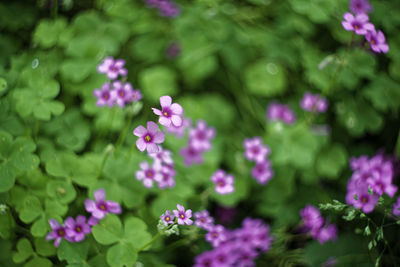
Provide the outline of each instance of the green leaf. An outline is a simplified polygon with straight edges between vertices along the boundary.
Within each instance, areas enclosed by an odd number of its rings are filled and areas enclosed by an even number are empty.
[[[282,67],[276,63],[266,59],[263,59],[258,61],[252,65],[246,68],[245,73],[245,79],[246,85],[250,92],[256,95],[270,97],[279,95],[283,94],[286,88],[286,79],[284,71]]]
[[[4,93],[7,89],[7,82],[4,78],[0,77],[0,94],[1,96],[3,92]]]
[[[27,88],[24,88],[15,90],[13,95],[16,102],[16,109],[20,116],[25,117],[32,115],[36,118],[40,120],[50,120],[51,115],[60,115],[64,110],[64,104],[58,101],[51,100],[58,95],[59,91],[59,84],[54,80],[50,80],[44,77],[31,75],[28,79]]]
[[[90,243],[86,240],[82,242],[78,243],[67,242],[66,240],[62,240],[58,249],[57,250],[57,255],[60,261],[61,260],[66,260],[68,264],[71,264],[79,266],[88,266],[86,262],[87,256],[89,251]]]
[[[67,25],[67,21],[63,18],[59,18],[55,20],[51,20],[45,19],[41,20],[35,31],[33,35],[33,40],[37,43],[44,48],[48,48],[53,46],[57,44],[60,35],[65,29]]]
[[[122,225],[120,219],[116,216],[112,214],[108,214],[105,218],[105,219],[100,220],[98,225],[95,225],[92,229],[92,231],[93,235],[97,242],[104,245],[109,245],[114,243],[121,239],[123,234],[122,231]]]
[[[86,59],[81,59],[77,58],[79,59],[73,59],[65,60],[62,64],[60,70],[61,76],[64,81],[68,82],[79,83],[86,79],[91,73],[95,73],[96,72],[96,68],[97,62],[93,60]]]
[[[54,180],[47,183],[47,193],[50,197],[58,199],[61,203],[65,204],[69,203],[74,200],[76,196],[76,192],[72,184],[62,180]]]
[[[338,179],[340,172],[347,164],[347,154],[345,149],[342,145],[338,144],[333,144],[321,150],[317,158],[316,163],[316,168],[319,174],[331,179]]]
[[[24,238],[20,239],[19,238],[17,245],[17,252],[14,252],[13,255],[13,261],[16,263],[22,263],[25,261],[34,254],[33,248],[32,248],[31,244],[28,239]]]
[[[129,217],[129,218],[125,220],[124,231],[124,240],[129,243],[131,243],[134,248],[138,249],[150,241],[152,237],[150,233],[147,232],[147,226],[144,221],[138,218],[134,217]]]
[[[149,69],[145,69],[139,73],[139,83],[145,97],[149,97],[153,101],[158,101],[161,96],[166,95],[174,95],[177,91],[176,79],[175,74],[172,70],[164,66],[156,66]]]
[[[24,267],[38,267],[36,266],[45,267],[49,267],[53,266],[53,264],[49,259],[36,256],[35,257],[24,265]]]
[[[56,249],[54,245],[50,242],[46,241],[45,238],[35,238],[34,241],[34,245],[37,253],[42,256],[47,257],[48,257],[52,256],[56,254]]]
[[[119,243],[115,245],[108,249],[106,259],[107,259],[107,263],[112,267],[118,267],[133,266],[136,261],[137,257],[137,253],[131,243]]]
[[[30,223],[40,216],[43,212],[43,211],[40,200],[35,196],[31,195],[29,195],[24,198],[23,202],[23,206],[19,216],[22,221],[26,223]]]

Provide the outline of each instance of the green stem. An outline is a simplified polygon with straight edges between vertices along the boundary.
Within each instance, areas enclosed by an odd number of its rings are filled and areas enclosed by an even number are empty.
[[[137,250],[137,254],[138,253],[143,250],[145,249],[149,246],[162,235],[160,233],[159,231],[150,241]]]
[[[117,140],[116,145],[116,153],[117,153],[123,144],[125,140],[131,124],[132,122],[133,116],[134,118],[133,114],[130,114],[128,119],[123,130],[120,134]]]
[[[103,129],[102,130],[100,133],[99,138],[100,140],[104,138],[108,133],[108,130],[111,128],[112,124],[113,121],[115,116],[116,110],[116,109],[114,106],[111,111],[109,116],[109,120],[107,122],[107,126]]]
[[[107,146],[106,150],[103,157],[99,170],[98,176],[96,177],[100,178],[106,162],[108,158],[112,152],[112,149],[109,149],[109,146]]]

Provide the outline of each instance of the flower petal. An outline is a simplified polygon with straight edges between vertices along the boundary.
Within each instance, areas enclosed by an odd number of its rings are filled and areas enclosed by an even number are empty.
[[[155,134],[158,130],[159,128],[157,124],[152,121],[148,121],[147,124],[147,129],[151,134]]]
[[[50,219],[49,222],[50,225],[53,230],[59,228],[60,226],[60,225],[57,220],[53,219]]]
[[[171,118],[172,124],[176,127],[178,127],[182,126],[182,119],[181,117],[177,115],[173,115]]]
[[[121,208],[119,204],[119,203],[112,201],[106,201],[107,210],[112,213],[116,214],[120,214],[121,212]]]
[[[142,139],[144,138],[140,138],[136,141],[136,145],[139,150],[143,152],[146,148],[147,145],[146,144],[144,140]]]
[[[97,190],[94,193],[94,197],[96,201],[96,202],[100,202],[105,200],[106,194],[105,189],[101,188]]]
[[[346,21],[350,22],[354,20],[354,18],[353,14],[349,13],[350,12],[346,12],[343,16],[343,17]]]
[[[75,224],[75,222],[73,218],[71,217],[69,217],[65,220],[64,225],[69,228],[74,228]]]
[[[85,207],[86,211],[90,213],[97,209],[96,204],[93,200],[89,199],[86,199],[85,203]]]
[[[169,96],[163,96],[161,97],[160,98],[160,103],[162,108],[171,106],[172,100],[173,99]]]
[[[162,114],[162,113],[159,109],[153,108],[152,109],[154,113],[155,114],[159,116],[163,115]]]
[[[158,132],[154,135],[153,139],[154,143],[163,143],[165,139],[165,133],[163,132]],[[158,148],[157,151],[155,152],[158,152]]]
[[[133,132],[134,135],[140,137],[144,136],[147,132],[146,128],[144,128],[144,127],[140,125],[141,126],[136,127]]]
[[[147,144],[147,152],[150,153],[154,153],[158,152],[158,148],[159,149],[157,145],[153,143],[149,144]]]
[[[170,106],[172,107],[170,107],[174,114],[179,115],[180,115],[183,113],[183,109],[182,106],[176,103],[175,103]]]

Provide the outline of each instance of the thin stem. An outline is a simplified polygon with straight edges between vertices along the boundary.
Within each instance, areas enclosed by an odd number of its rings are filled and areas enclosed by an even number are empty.
[[[125,140],[134,116],[133,114],[130,114],[128,119],[123,130],[120,134],[117,140],[116,145],[116,153],[117,153],[123,144]]]
[[[97,177],[100,178],[106,162],[108,158],[112,152],[112,148],[109,148],[109,146],[107,146],[106,150],[103,157],[99,170],[99,172]]]
[[[143,250],[147,248],[149,246],[157,239],[161,236],[160,232],[158,232],[150,241],[137,250],[137,254],[138,253]]]

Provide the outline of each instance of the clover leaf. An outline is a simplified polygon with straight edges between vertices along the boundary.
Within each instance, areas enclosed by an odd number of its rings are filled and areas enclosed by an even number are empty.
[[[53,100],[59,93],[60,88],[58,82],[41,76],[36,76],[32,75],[28,78],[27,87],[19,88],[15,91],[13,95],[16,102],[16,109],[21,117],[27,117],[31,115],[40,120],[50,120],[52,114],[55,115],[60,115],[64,110],[64,104],[58,101]]]
[[[34,251],[28,239],[24,238],[23,238],[18,241],[17,246],[17,251],[13,253],[13,261],[18,264],[26,262],[24,266],[27,267],[34,267],[38,266],[45,267],[50,267],[53,265],[51,261],[49,259],[38,256]]]
[[[137,250],[145,244],[151,239],[151,235],[147,231],[147,226],[141,219],[133,217],[127,218],[124,222],[124,228],[122,228],[122,224],[119,218],[112,214],[108,214],[105,219],[101,220],[98,225],[94,226],[92,229],[93,235],[96,241],[104,245],[114,245],[108,249],[106,258],[109,265],[113,267],[131,266],[137,259]]]
[[[24,137],[18,137],[17,139],[13,140],[12,136],[8,133],[0,130],[0,192],[5,192],[12,188],[14,184],[16,176],[20,174],[21,172],[35,169],[39,163],[39,159],[36,155],[32,153],[36,149],[36,145],[30,140]]]

